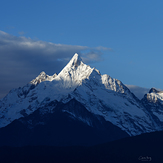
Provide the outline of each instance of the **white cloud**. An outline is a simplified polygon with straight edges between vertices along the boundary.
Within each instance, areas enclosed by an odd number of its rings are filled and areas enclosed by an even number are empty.
[[[7,35],[7,33],[3,31],[0,31],[0,35]]]
[[[107,50],[112,51],[114,49],[105,47],[99,46],[94,49],[99,50]]]

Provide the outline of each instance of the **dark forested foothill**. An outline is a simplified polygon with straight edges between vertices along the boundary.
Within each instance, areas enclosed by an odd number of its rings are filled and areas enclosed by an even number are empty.
[[[138,163],[145,162],[162,163],[163,161],[162,153],[163,149],[163,131],[157,132],[126,138],[119,140],[107,143],[100,145],[87,147],[77,146],[58,147],[50,146],[37,146],[15,147],[0,147],[0,163],[11,163],[15,162],[20,163],[46,163],[44,162],[53,163],[61,163],[66,162],[77,163],[75,162],[82,163],[107,163],[105,162],[114,163]]]

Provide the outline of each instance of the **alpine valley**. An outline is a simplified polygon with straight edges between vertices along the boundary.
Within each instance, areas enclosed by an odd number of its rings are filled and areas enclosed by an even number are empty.
[[[23,87],[11,90],[0,102],[0,146],[19,146],[36,145],[65,146],[80,145],[87,146],[94,145],[111,141],[127,137],[139,135],[145,133],[159,131],[163,130],[163,93],[153,88],[148,92],[150,93],[144,95],[143,99],[139,100],[122,82],[107,75],[103,75],[96,69],[84,64],[82,60],[78,54],[75,54],[69,62],[58,75],[49,76],[45,72],[41,72],[39,76]]]

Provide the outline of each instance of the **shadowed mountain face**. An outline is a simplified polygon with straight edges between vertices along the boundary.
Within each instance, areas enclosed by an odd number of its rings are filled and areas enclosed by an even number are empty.
[[[109,122],[105,121],[105,119],[101,116],[90,113],[84,106],[74,99],[72,99],[66,104],[61,103],[56,101],[50,103],[43,108],[40,108],[32,114],[28,116],[14,121],[6,127],[0,129],[0,146],[6,145],[9,146],[16,146],[37,145],[63,146],[79,145],[88,146],[102,143],[118,139],[129,136],[129,135],[116,126]],[[54,108],[50,112],[46,112],[50,106],[50,108]]]

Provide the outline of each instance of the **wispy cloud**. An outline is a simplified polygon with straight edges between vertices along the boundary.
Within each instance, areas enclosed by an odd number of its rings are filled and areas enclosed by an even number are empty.
[[[44,71],[51,75],[54,73],[58,73],[66,64],[69,59],[76,53],[80,54],[84,61],[88,63],[91,62],[96,62],[101,60],[101,57],[104,50],[111,50],[106,47],[97,47],[91,48],[87,46],[71,45],[57,44],[43,41],[39,40],[35,40],[28,38],[22,36],[18,37],[11,35],[0,30],[0,77],[1,75],[0,82],[0,98],[11,89],[17,87],[21,86],[25,84],[31,80],[42,71]]]
[[[144,95],[148,93],[150,89],[149,88],[145,88],[133,85],[125,85],[131,90],[129,91],[133,92],[136,96],[137,97],[141,100],[144,96]]]
[[[19,31],[18,34],[20,35],[24,35],[26,33],[23,31]]]

